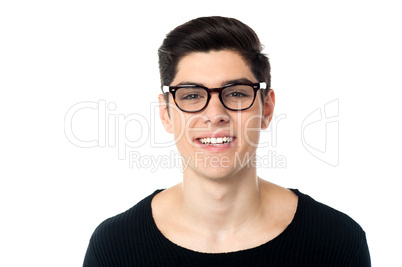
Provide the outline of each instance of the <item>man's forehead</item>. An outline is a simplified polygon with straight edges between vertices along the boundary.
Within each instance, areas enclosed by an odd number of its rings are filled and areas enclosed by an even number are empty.
[[[179,61],[175,78],[171,85],[186,84],[196,84],[208,87],[218,87],[235,82],[257,82],[249,67],[238,53],[227,50],[221,50],[223,51],[195,52],[185,56]]]
[[[221,82],[220,86],[223,86],[231,84],[242,83],[252,83],[254,82],[247,78],[237,78],[239,79],[235,79],[225,80]],[[188,80],[188,81],[179,82],[177,85],[197,85],[207,87],[207,85],[202,82]]]

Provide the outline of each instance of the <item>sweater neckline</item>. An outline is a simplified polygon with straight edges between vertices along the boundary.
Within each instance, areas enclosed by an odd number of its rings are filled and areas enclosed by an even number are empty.
[[[210,256],[212,257],[231,256],[239,254],[248,254],[271,246],[291,233],[293,229],[297,224],[300,218],[300,214],[303,206],[303,194],[297,189],[289,189],[298,196],[298,201],[296,211],[292,220],[286,228],[278,235],[272,239],[260,245],[250,248],[242,250],[226,252],[214,253],[202,252],[190,249],[179,245],[173,242],[163,235],[163,234],[159,229],[156,224],[152,214],[152,208],[151,204],[153,197],[165,189],[157,189],[154,193],[150,195],[146,204],[148,210],[148,214],[150,225],[149,224],[150,229],[157,237],[157,239],[165,245],[172,248],[177,251],[195,256]]]

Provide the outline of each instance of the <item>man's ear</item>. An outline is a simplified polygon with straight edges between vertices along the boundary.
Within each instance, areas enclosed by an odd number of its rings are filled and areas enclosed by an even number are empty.
[[[159,102],[159,112],[160,118],[165,129],[168,133],[173,133],[172,121],[171,120],[168,110],[168,104],[165,99],[165,97],[163,94],[159,94],[158,98]]]
[[[275,94],[273,90],[271,89],[269,89],[269,90],[266,97],[264,102],[264,106],[263,119],[261,128],[264,130],[267,129],[272,118],[275,105]]]

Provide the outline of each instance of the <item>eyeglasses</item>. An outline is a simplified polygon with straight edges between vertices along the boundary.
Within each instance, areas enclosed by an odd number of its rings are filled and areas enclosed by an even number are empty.
[[[219,98],[224,107],[233,111],[241,111],[249,109],[253,104],[255,100],[258,89],[266,89],[267,85],[264,81],[259,83],[235,83],[226,85],[220,88],[209,88],[198,85],[163,86],[162,89],[163,93],[171,93],[177,107],[184,112],[193,113],[198,112],[206,108],[211,98],[211,93],[214,92],[219,93]]]

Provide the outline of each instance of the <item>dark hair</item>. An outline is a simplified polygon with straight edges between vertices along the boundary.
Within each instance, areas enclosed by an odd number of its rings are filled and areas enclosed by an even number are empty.
[[[180,60],[185,56],[193,52],[203,52],[227,50],[232,50],[239,53],[239,54],[249,66],[252,72],[259,82],[263,81],[267,83],[267,88],[270,88],[271,79],[270,70],[270,64],[267,56],[261,53],[262,46],[256,33],[247,25],[236,19],[216,16],[210,17],[201,17],[187,22],[177,27],[169,33],[167,35],[158,51],[161,85],[170,85],[174,78],[177,72],[177,66]],[[259,90],[266,94],[266,90]]]

